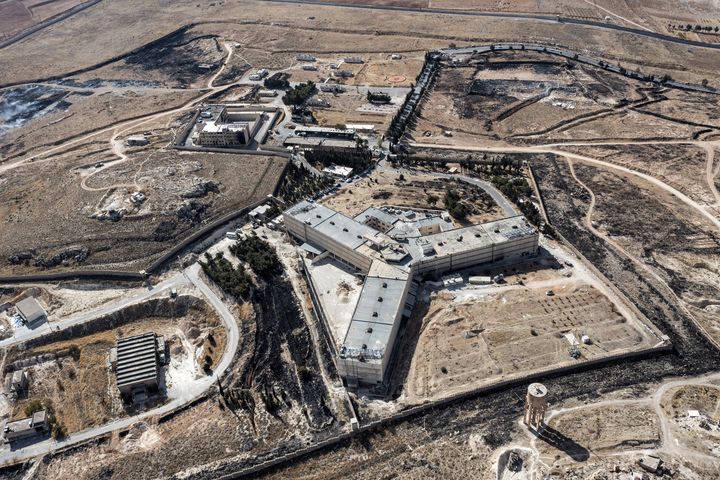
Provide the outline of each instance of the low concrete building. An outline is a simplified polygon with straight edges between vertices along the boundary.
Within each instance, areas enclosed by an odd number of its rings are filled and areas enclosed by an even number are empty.
[[[333,83],[322,83],[318,85],[318,88],[323,92],[341,93],[346,91],[346,88],[342,85],[337,84]]]
[[[260,205],[255,208],[248,213],[249,217],[254,220],[263,221],[266,219],[266,214],[272,209],[272,205],[266,203],[261,205]]]
[[[17,370],[12,373],[10,385],[10,391],[18,395],[25,391],[29,384],[29,379],[27,374],[25,370]]]
[[[116,348],[110,352],[111,365],[114,361],[118,388],[124,398],[129,399],[134,397],[138,394],[158,390],[160,367],[164,360],[164,340],[153,332],[149,332],[141,335],[119,339]],[[163,347],[160,353],[160,343]]]
[[[322,172],[335,176],[339,178],[346,178],[352,174],[354,168],[336,165],[331,165],[331,166],[324,168]]]
[[[352,140],[326,139],[327,138],[315,137],[310,138],[293,136],[287,138],[284,142],[285,147],[296,147],[300,150],[331,151],[341,151],[350,152],[358,148],[356,141]]]
[[[127,138],[126,143],[129,146],[144,146],[149,144],[149,139],[148,139],[143,135],[132,135]]]
[[[44,409],[35,413],[30,417],[10,422],[6,422],[3,429],[4,437],[6,443],[12,443],[17,441],[24,440],[38,436],[45,435],[49,432],[49,425],[47,412]]]
[[[47,315],[44,309],[36,299],[32,297],[29,297],[22,300],[15,305],[17,312],[25,324],[30,328],[34,328],[47,320]]]
[[[266,121],[270,121],[270,115],[274,115],[276,109],[264,107],[230,106],[219,106],[214,105],[207,107],[206,112],[211,116],[204,121],[198,129],[197,138],[197,144],[209,147],[238,147],[250,144],[263,126]]]

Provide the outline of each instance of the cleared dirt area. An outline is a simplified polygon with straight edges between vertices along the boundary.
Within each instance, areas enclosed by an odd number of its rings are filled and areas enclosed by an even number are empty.
[[[426,50],[429,45],[445,46],[450,42],[478,43],[479,31],[486,40],[496,39],[547,41],[583,49],[627,62],[636,62],[670,67],[678,78],[716,78],[718,59],[701,48],[669,44],[624,33],[589,28],[569,24],[560,29],[554,23],[516,20],[500,21],[496,18],[443,16],[396,12],[391,15],[378,15],[358,10],[316,6],[300,7],[292,5],[245,2],[238,4],[199,4],[195,2],[177,2],[170,13],[162,2],[132,2],[101,4],[64,22],[65,29],[46,29],[27,41],[15,45],[8,53],[7,61],[14,67],[0,75],[0,81],[30,79],[81,69],[128,52],[192,22],[217,22],[207,25],[226,38],[242,42],[244,35],[250,35],[247,47],[267,52],[309,51],[360,52],[357,46],[362,45],[365,51],[386,52],[391,51]],[[79,52],[70,43],[62,40],[68,31],[72,31],[78,43],[92,47]],[[27,66],[26,58],[37,58],[36,64]],[[686,69],[681,69],[677,59],[681,58]],[[332,32],[323,32],[329,24]]]
[[[623,317],[607,297],[594,288],[576,280],[561,281],[556,277],[554,282],[546,280],[539,283],[545,287],[502,287],[468,288],[455,292],[438,292],[431,295],[411,367],[406,391],[409,399],[434,398],[520,374],[579,361],[590,360],[652,346],[657,343],[657,338],[648,338],[634,322]],[[574,361],[569,354],[570,344],[567,334],[572,334],[579,345],[582,335],[588,335],[593,344],[580,346],[581,357]],[[548,288],[553,292],[553,296],[547,296]]]
[[[682,444],[697,451],[716,457],[720,452],[720,388],[714,385],[686,385],[669,389],[660,400],[662,408],[669,419],[673,433],[682,439]]]
[[[582,408],[553,416],[547,423],[549,427],[549,436],[555,432],[565,438],[554,445],[547,442],[537,442],[540,459],[549,465],[556,468],[564,463],[582,462],[590,456],[590,451],[594,455],[603,455],[611,452],[649,449],[659,446],[661,441],[660,420],[650,406],[642,404],[637,405],[625,404]]]
[[[62,84],[33,85],[0,91],[0,116],[6,119],[0,129],[0,162],[39,153],[59,143],[129,119],[179,107],[199,94],[193,91],[176,91],[164,89],[152,82],[108,81],[97,78],[82,82],[72,80]],[[84,145],[75,145],[76,149],[83,147],[85,154],[100,146],[89,141]],[[102,135],[90,140],[99,142],[103,139]]]
[[[701,204],[711,206],[716,203],[715,193],[707,178],[708,147],[690,143],[668,144],[609,145],[562,146],[562,150],[572,152],[584,156],[627,167],[635,171],[650,175],[666,184],[671,186]]]
[[[353,92],[354,87],[348,87],[348,92],[339,94],[325,93],[320,93],[317,97],[327,102],[330,106],[326,108],[314,108],[313,113],[319,125],[330,127],[349,124],[370,124],[375,125],[375,131],[380,133],[386,130],[394,113],[402,103],[402,98],[396,98],[393,105],[384,106],[380,108],[372,106],[367,100],[366,95]]]
[[[440,70],[410,135],[415,142],[433,144],[474,145],[479,141],[487,142],[500,141],[525,144],[580,141],[692,140],[717,130],[720,126],[716,119],[720,111],[714,96],[702,94],[693,96],[683,92],[655,87],[597,68],[536,53],[515,52],[490,54],[457,66],[444,66]],[[447,129],[453,132],[452,139],[443,134]]]
[[[356,216],[370,206],[380,207],[389,205],[412,208],[442,208],[444,196],[448,188],[456,191],[471,210],[464,222],[471,224],[486,222],[495,219],[503,218],[503,212],[486,192],[478,187],[448,179],[434,179],[424,175],[401,174],[389,171],[375,170],[369,177],[353,184],[351,188],[342,189],[337,193],[323,200],[324,205],[352,217]],[[436,203],[428,203],[434,199]]]
[[[7,185],[0,193],[0,216],[8,226],[1,232],[0,273],[23,273],[48,269],[109,266],[122,269],[139,270],[179,240],[211,221],[259,200],[273,191],[286,162],[285,158],[244,155],[183,153],[173,150],[141,150],[124,160],[85,157],[82,152],[76,152],[50,162],[33,162],[0,174],[0,181]],[[131,195],[139,191],[145,196],[141,202]]]

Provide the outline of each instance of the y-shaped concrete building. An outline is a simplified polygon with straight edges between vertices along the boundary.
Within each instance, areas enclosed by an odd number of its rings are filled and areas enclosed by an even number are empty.
[[[474,266],[535,255],[538,248],[538,232],[520,215],[479,225],[456,228],[447,214],[436,211],[420,211],[391,207],[369,208],[353,219],[322,205],[308,201],[303,201],[284,212],[284,221],[288,233],[303,242],[303,247],[315,262],[328,256],[364,275],[364,283],[348,326],[340,331],[329,326],[327,318],[323,318],[327,329],[333,337],[339,372],[349,384],[383,384],[402,316],[409,316],[416,287],[412,280],[417,276],[433,276]]]

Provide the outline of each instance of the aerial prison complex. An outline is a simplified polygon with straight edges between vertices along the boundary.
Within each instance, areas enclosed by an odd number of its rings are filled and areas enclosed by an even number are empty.
[[[447,213],[400,210],[392,208],[369,208],[353,219],[317,203],[304,201],[284,212],[284,223],[289,234],[304,242],[302,246],[314,264],[327,257],[359,271],[365,278],[351,318],[339,329],[329,327],[329,320],[320,307],[320,314],[333,338],[332,344],[337,356],[338,369],[348,385],[383,384],[402,316],[409,316],[416,292],[415,276],[437,275],[482,264],[515,259],[536,254],[538,247],[538,233],[523,216],[516,216],[469,227],[456,228]]]

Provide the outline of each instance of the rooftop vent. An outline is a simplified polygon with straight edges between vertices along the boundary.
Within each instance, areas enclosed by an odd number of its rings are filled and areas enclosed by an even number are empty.
[[[373,312],[372,315],[372,317],[378,317],[378,312]]]
[[[457,241],[460,242],[464,241],[463,240],[463,236],[461,235],[457,237]]]
[[[481,234],[479,233],[475,233],[475,237],[478,238],[482,237],[481,236]]]
[[[500,233],[500,230],[496,228],[494,231],[496,233]]]
[[[316,214],[317,219],[318,218],[322,218],[322,217],[320,214]]]
[[[512,228],[514,229],[518,229],[518,226],[517,225],[513,225]]]
[[[362,349],[367,349],[367,345],[366,344],[362,344]]]
[[[385,282],[383,282],[382,285],[383,288],[387,288],[387,283]]]
[[[373,331],[372,327],[368,327],[367,329],[367,333],[372,333]]]
[[[381,302],[383,301],[383,297],[378,297],[378,300],[376,301]]]
[[[335,222],[333,221],[328,222],[332,225],[335,225]]]
[[[345,226],[342,230],[344,231],[342,232],[348,232],[348,230]]]

